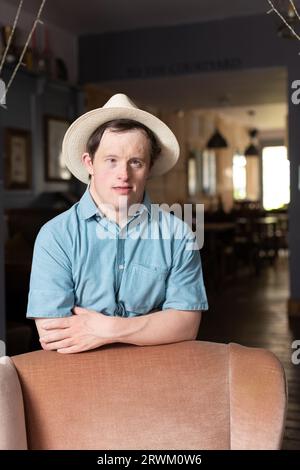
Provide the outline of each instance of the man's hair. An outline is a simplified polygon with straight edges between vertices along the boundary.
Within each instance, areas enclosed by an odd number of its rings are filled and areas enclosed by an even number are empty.
[[[116,119],[104,123],[97,128],[91,135],[88,140],[87,144],[86,149],[90,156],[93,162],[93,160],[96,152],[98,148],[105,130],[109,129],[113,132],[124,132],[130,130],[141,130],[145,133],[148,138],[150,145],[150,169],[161,152],[161,148],[156,137],[152,131],[147,127],[141,123],[137,121],[129,119]]]

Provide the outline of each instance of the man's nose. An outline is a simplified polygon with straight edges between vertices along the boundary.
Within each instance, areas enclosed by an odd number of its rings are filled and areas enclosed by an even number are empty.
[[[130,169],[129,165],[125,164],[122,164],[119,169],[118,176],[118,178],[123,180],[127,180],[129,179]]]

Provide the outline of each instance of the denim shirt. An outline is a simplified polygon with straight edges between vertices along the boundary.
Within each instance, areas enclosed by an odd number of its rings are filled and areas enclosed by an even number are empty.
[[[97,311],[107,315],[128,317],[150,313],[151,311],[171,309],[184,310],[207,310],[208,306],[203,280],[200,255],[199,250],[187,250],[187,244],[191,241],[192,232],[185,222],[166,211],[159,209],[157,217],[153,218],[149,196],[145,193],[142,205],[122,228],[99,211],[87,188],[80,201],[63,213],[46,223],[41,229],[35,242],[32,266],[27,312],[27,318],[65,317],[72,315],[73,306],[79,306]]]

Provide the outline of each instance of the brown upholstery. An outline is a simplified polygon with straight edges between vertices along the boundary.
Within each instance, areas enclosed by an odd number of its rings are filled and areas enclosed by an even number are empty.
[[[34,449],[280,449],[284,424],[286,401],[285,381],[282,366],[272,353],[264,350],[248,348],[235,344],[226,345],[206,342],[191,341],[175,344],[143,347],[128,345],[112,345],[80,354],[64,355],[54,352],[39,351],[11,357],[18,374],[24,401],[28,448]]]

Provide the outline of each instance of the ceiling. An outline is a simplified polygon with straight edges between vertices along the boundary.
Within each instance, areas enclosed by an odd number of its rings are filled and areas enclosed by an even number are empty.
[[[184,76],[114,82],[108,82],[100,85],[108,88],[114,92],[125,92],[138,102],[162,108],[177,110],[212,108],[222,108],[222,112],[247,125],[249,107],[255,110],[255,126],[261,129],[273,129],[284,128],[287,109],[286,82],[287,84],[286,69],[270,68],[266,69],[228,72],[192,74]],[[99,33],[113,31],[130,30],[149,27],[184,24],[265,13],[270,9],[267,0],[101,0],[47,0],[42,16],[43,20],[77,35],[94,32]],[[42,0],[24,0],[23,9],[36,14]],[[20,0],[3,0],[1,5],[8,3],[17,6]]]
[[[267,0],[141,0],[86,0],[82,1],[70,0],[47,0],[42,16],[44,20],[78,35],[86,33],[98,33],[112,31],[130,30],[147,27],[186,24],[225,18],[252,15],[265,13],[269,8]],[[23,8],[29,12],[36,13],[42,0],[24,0]],[[8,4],[18,5],[20,0],[5,0]]]
[[[285,68],[273,67],[272,68],[239,70],[226,72],[192,74],[183,76],[114,81],[102,83],[114,91],[118,90],[134,95],[136,99],[145,102],[151,102],[155,106],[170,108],[191,109],[198,107],[218,107],[226,105],[237,106],[252,104],[286,102],[286,87],[287,73]]]
[[[236,122],[249,128],[254,127],[260,131],[279,130],[285,129],[288,109],[286,103],[274,103],[276,104],[252,105],[237,107],[231,107],[215,110]],[[253,118],[249,113],[249,111],[253,112]]]
[[[112,81],[104,83],[103,86],[108,88],[113,92],[122,92],[127,94],[137,101],[143,103],[147,103],[159,108],[174,110],[185,110],[209,108],[215,108],[248,125],[254,125],[260,129],[284,128],[287,110],[287,71],[283,68],[268,68],[266,69],[252,69],[241,71],[196,74],[177,77],[170,77],[153,79]],[[256,110],[255,123],[249,117],[247,112],[250,108]]]

